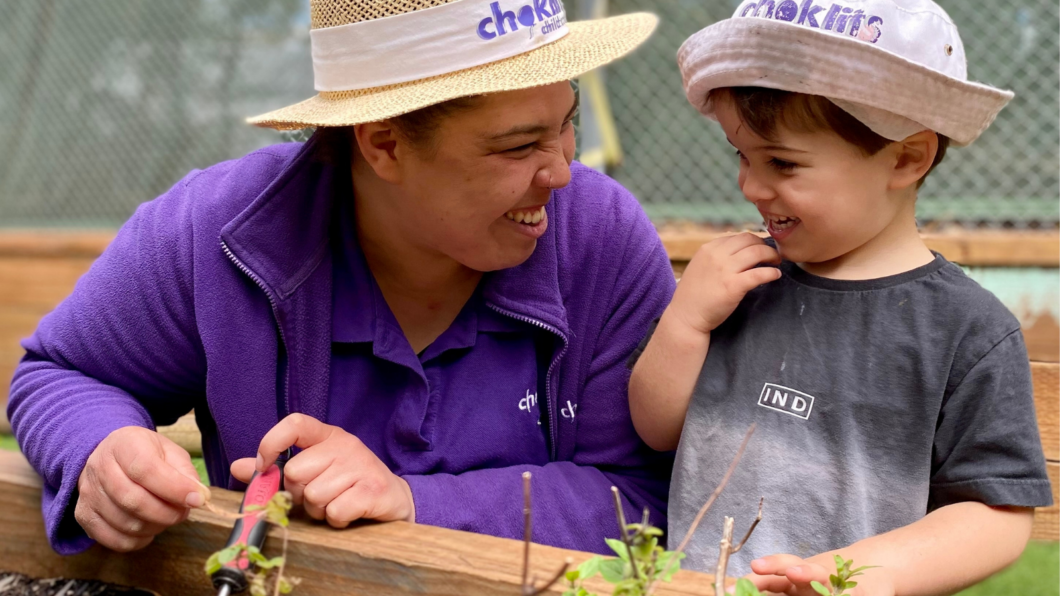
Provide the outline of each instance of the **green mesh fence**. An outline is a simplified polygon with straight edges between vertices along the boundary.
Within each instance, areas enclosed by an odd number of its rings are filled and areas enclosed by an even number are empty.
[[[120,225],[140,203],[159,195],[193,168],[201,168],[292,137],[243,125],[243,118],[312,96],[307,0],[0,0],[0,141],[0,227],[88,227]],[[941,0],[963,31],[973,78],[1016,90],[1017,98],[974,147],[954,150],[924,188],[920,214],[924,220],[982,225],[1055,226],[1058,222],[1060,135],[1058,131],[1058,5],[1054,2],[1036,0],[1015,4],[986,0]],[[734,0],[610,0],[610,13],[650,10],[663,18],[658,34],[643,48],[608,70],[607,85],[626,157],[613,174],[638,195],[653,218],[733,223],[756,220],[754,210],[743,201],[735,184],[734,161],[718,128],[701,118],[684,100],[674,57],[679,44],[692,32],[732,13]]]

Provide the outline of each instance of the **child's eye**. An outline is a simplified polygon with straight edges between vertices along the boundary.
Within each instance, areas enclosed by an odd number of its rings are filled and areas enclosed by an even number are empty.
[[[777,171],[783,173],[787,173],[792,171],[799,166],[794,163],[775,158],[771,158],[769,162],[770,166]]]
[[[741,151],[737,150],[736,149],[735,153],[741,161],[746,161],[747,158],[744,155]]]

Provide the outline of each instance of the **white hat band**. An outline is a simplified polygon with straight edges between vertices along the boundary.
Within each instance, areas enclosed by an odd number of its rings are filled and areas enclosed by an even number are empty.
[[[314,72],[314,86],[317,91],[347,91],[373,88],[419,80],[459,71],[523,54],[564,37],[568,32],[565,10],[561,0],[460,0],[443,5],[388,17],[311,31],[312,57]]]

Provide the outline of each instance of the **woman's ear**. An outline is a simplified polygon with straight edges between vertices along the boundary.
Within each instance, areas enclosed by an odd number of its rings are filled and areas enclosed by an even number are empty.
[[[355,125],[353,139],[361,155],[379,178],[395,185],[401,181],[401,172],[398,147],[399,143],[398,134],[390,122],[385,121]]]
[[[897,143],[897,151],[896,160],[889,187],[892,190],[899,190],[914,186],[930,171],[939,148],[939,139],[936,133],[929,130],[925,130],[912,135]]]

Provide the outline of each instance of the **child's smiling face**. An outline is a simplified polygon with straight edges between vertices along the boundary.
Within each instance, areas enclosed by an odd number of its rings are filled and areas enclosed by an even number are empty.
[[[794,132],[778,124],[775,141],[770,141],[758,135],[742,122],[732,101],[725,99],[715,104],[715,113],[730,142],[737,150],[740,164],[738,182],[745,197],[756,206],[784,258],[797,263],[824,263],[855,251],[875,239],[886,236],[885,231],[901,217],[911,215],[915,194],[891,192],[900,143],[894,143],[870,157],[832,131]]]

